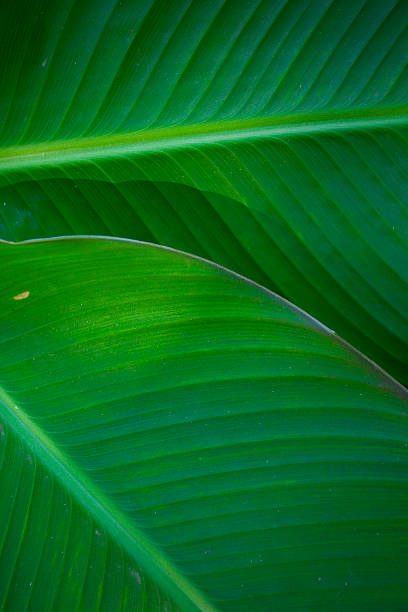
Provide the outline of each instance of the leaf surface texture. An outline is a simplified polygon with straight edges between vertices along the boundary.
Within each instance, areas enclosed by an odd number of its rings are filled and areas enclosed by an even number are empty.
[[[217,266],[169,249],[129,241],[74,238],[18,244],[0,243],[0,425],[0,523],[0,606],[7,610],[175,610],[312,610],[401,610],[408,605],[406,570],[408,559],[407,472],[408,402],[405,390],[318,322],[272,293]]]
[[[285,1],[179,0],[175,2],[35,0],[28,2],[2,3],[0,46],[0,116],[0,236],[9,240],[72,234],[114,235],[155,242],[207,257],[278,291],[338,332],[406,384],[408,354],[407,93],[408,4],[404,1]]]

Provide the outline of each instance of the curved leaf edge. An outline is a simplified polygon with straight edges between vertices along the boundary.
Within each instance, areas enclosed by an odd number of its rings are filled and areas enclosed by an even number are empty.
[[[347,350],[351,352],[370,368],[380,375],[387,387],[401,397],[408,399],[408,389],[379,365],[343,338],[334,330],[289,300],[268,288],[245,276],[228,268],[201,256],[171,247],[154,243],[127,238],[99,235],[85,235],[70,235],[30,239],[17,242],[0,239],[0,244],[8,244],[16,246],[27,244],[56,242],[89,240],[113,242],[120,242],[142,246],[169,252],[198,261],[217,269],[241,282],[251,284],[276,301],[301,317],[307,325],[320,332],[332,337],[333,341],[342,346]]]
[[[88,510],[97,522],[104,526],[106,530],[146,572],[180,609],[188,611],[217,612],[217,609],[207,598],[173,563],[160,549],[109,500],[104,492],[77,466],[75,462],[64,454],[54,443],[14,401],[4,389],[0,386],[0,410],[2,405],[8,423],[16,435],[21,438],[39,460],[59,482],[63,483],[75,500],[83,507],[85,503]],[[408,401],[408,391],[380,367],[340,337],[335,332],[294,304],[265,287],[235,272],[204,258],[169,247],[136,240],[103,236],[93,236],[81,235],[29,240],[20,242],[15,242],[0,240],[0,244],[19,246],[30,243],[97,241],[122,242],[170,252],[184,258],[197,260],[219,270],[224,274],[242,283],[249,283],[299,316],[307,326],[331,338],[333,342],[341,345],[356,356],[365,366],[374,371],[381,378],[382,386]]]

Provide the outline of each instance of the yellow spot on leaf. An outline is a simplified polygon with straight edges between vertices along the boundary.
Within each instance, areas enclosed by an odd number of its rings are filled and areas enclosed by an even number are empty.
[[[30,291],[25,291],[13,297],[14,300],[22,300],[28,298],[30,294]]]

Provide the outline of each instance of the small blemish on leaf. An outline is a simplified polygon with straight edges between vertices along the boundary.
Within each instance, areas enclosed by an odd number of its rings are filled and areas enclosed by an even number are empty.
[[[14,300],[23,300],[29,297],[30,293],[30,291],[25,291],[13,297]]]
[[[45,67],[47,64],[48,60],[47,56],[43,61],[41,65],[43,67]]]
[[[139,573],[139,572],[132,568],[130,568],[130,574],[134,577],[135,577],[139,585],[140,583],[141,585],[141,577]]]

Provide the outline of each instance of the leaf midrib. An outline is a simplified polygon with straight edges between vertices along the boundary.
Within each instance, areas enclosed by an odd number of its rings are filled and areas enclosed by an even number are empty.
[[[143,155],[193,146],[207,146],[225,142],[233,142],[271,138],[281,138],[319,133],[329,133],[354,130],[383,129],[408,125],[408,106],[395,106],[386,108],[356,109],[345,111],[323,111],[303,114],[224,121],[141,130],[134,132],[85,137],[9,147],[0,149],[0,170],[24,169],[41,165],[60,165],[80,161],[104,158],[108,159],[123,155]]]
[[[202,594],[143,533],[109,499],[68,456],[60,450],[42,429],[38,427],[22,409],[18,407],[4,388],[0,387],[0,417],[11,427],[18,438],[24,441],[37,458],[76,500],[80,506],[86,509],[97,523],[102,526],[117,543],[123,547],[140,568],[144,569],[149,577],[155,583],[184,610],[208,612],[217,612],[217,610]]]

